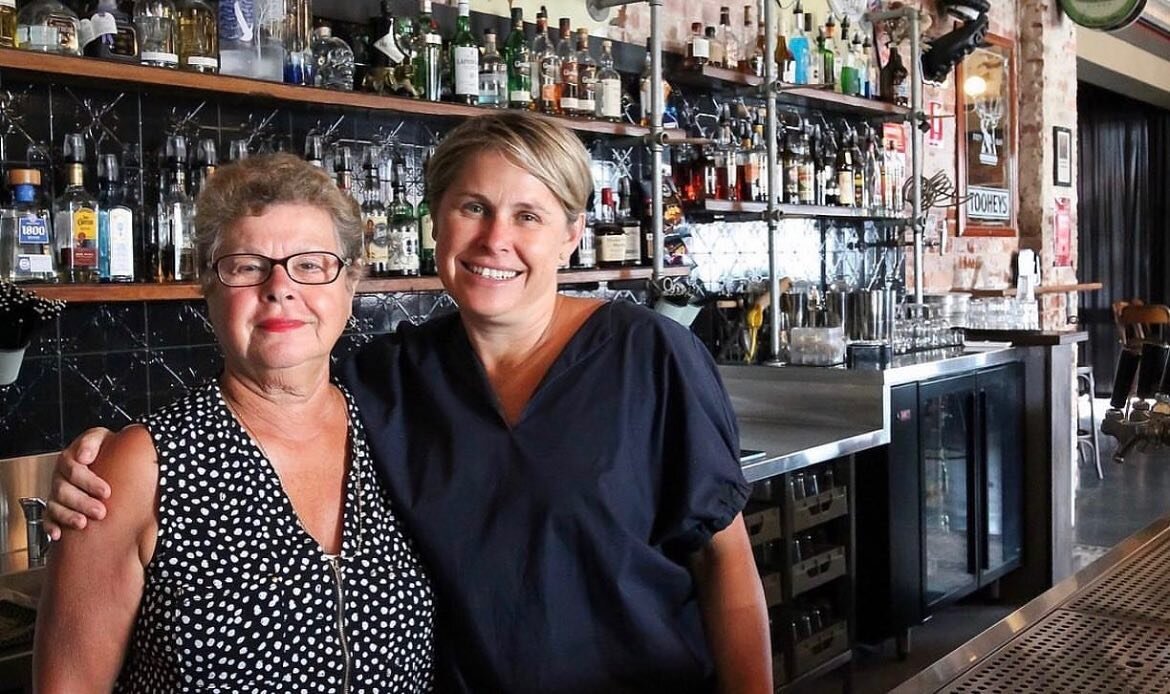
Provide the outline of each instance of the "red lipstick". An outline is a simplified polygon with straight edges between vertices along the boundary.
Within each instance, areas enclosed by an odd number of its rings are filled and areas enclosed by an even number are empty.
[[[272,332],[287,332],[303,326],[305,322],[289,319],[269,319],[258,323],[258,327],[264,330]]]

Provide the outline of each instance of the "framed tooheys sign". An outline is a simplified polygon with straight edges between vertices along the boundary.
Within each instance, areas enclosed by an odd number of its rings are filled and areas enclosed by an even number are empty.
[[[1112,31],[1121,29],[1136,21],[1145,9],[1146,0],[1060,0],[1061,7],[1065,14],[1076,23],[1087,28],[1106,31]]]

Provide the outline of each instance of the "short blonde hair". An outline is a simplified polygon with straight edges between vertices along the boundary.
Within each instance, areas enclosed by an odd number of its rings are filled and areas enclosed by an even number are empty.
[[[196,202],[194,247],[204,294],[216,284],[215,275],[209,267],[232,225],[243,217],[262,215],[269,205],[281,203],[299,203],[319,208],[330,215],[343,259],[350,261],[346,271],[348,280],[354,284],[362,273],[363,245],[363,227],[359,205],[350,195],[338,188],[327,173],[291,154],[278,153],[249,157],[219,168],[208,180]]]
[[[492,152],[502,155],[507,161],[529,173],[545,184],[561,204],[570,223],[576,220],[584,210],[593,188],[589,155],[578,138],[563,126],[549,119],[522,111],[503,111],[469,119],[453,129],[435,150],[428,163],[425,175],[428,194],[433,205],[439,207],[442,197],[471,157],[481,153]]]

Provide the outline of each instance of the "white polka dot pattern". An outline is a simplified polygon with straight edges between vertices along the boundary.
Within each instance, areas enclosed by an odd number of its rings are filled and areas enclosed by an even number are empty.
[[[159,527],[155,554],[147,568],[145,588],[129,651],[116,692],[424,692],[433,689],[433,609],[431,586],[413,547],[391,509],[389,496],[373,469],[360,419],[347,391],[351,464],[346,481],[341,556],[329,557],[301,525],[277,475],[261,450],[229,411],[217,384],[211,382],[189,397],[149,417],[146,422],[159,454]]]

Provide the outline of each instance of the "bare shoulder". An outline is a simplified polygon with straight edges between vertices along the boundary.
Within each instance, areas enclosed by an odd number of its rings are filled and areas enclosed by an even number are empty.
[[[154,503],[158,485],[157,452],[150,433],[144,426],[135,424],[126,427],[105,442],[91,468],[94,473],[101,477],[111,486],[111,496],[106,502],[108,517],[96,525],[108,523],[123,524],[139,529],[153,521],[155,508]]]

